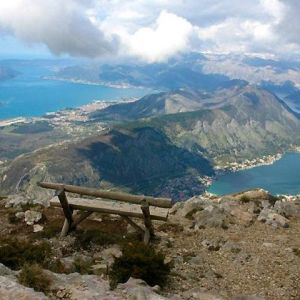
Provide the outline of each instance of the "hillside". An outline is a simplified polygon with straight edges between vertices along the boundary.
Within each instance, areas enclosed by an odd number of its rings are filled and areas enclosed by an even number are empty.
[[[140,128],[131,130],[113,130],[105,134],[93,137],[77,143],[71,143],[52,147],[21,156],[11,162],[4,170],[1,177],[1,193],[8,194],[25,191],[29,195],[38,197],[41,190],[36,188],[36,182],[42,180],[54,181],[96,187],[110,188],[116,187],[136,193],[159,195],[172,195],[173,199],[187,198],[192,195],[202,192],[204,187],[196,176],[210,176],[214,174],[209,162],[201,156],[192,153],[185,149],[176,147],[164,134],[152,128]]]
[[[92,300],[96,299],[123,300],[127,299],[192,300],[298,300],[300,296],[300,236],[300,197],[285,197],[277,198],[262,190],[253,190],[219,197],[196,196],[184,202],[177,203],[171,208],[167,222],[154,221],[156,238],[152,243],[154,249],[163,253],[166,263],[170,263],[171,269],[165,285],[151,287],[139,279],[125,277],[114,291],[109,288],[110,272],[114,261],[124,253],[126,245],[134,245],[134,254],[142,255],[138,242],[140,238],[122,217],[94,213],[81,223],[75,232],[63,239],[58,236],[64,220],[60,208],[49,208],[33,205],[41,199],[30,200],[18,195],[13,195],[0,201],[0,299],[23,299],[38,300],[55,299]],[[27,276],[33,279],[29,282],[21,281],[18,276],[19,270],[32,261],[37,261],[43,269],[34,278],[34,268]],[[147,256],[147,263],[143,265],[143,273],[150,260],[156,273],[160,271],[152,257]],[[38,288],[45,287],[40,293],[23,285]],[[138,258],[134,261],[135,267],[132,272],[141,265]],[[134,220],[142,226],[142,220]],[[26,255],[17,255],[27,250]],[[132,261],[125,268],[130,268]],[[45,282],[44,278],[51,279]]]
[[[226,161],[237,161],[256,157],[265,154],[269,154],[287,150],[291,144],[295,144],[299,143],[299,138],[300,122],[298,116],[285,104],[273,94],[261,88],[249,85],[246,86],[220,90],[211,97],[209,102],[210,108],[207,106],[203,109],[190,112],[171,114],[140,121],[132,122],[126,125],[130,127],[149,126],[158,128],[162,131],[177,145],[191,150],[197,153],[201,153],[219,163]]]
[[[54,181],[98,187],[123,189],[136,193],[170,196],[175,200],[184,199],[203,192],[207,181],[205,177],[213,175],[213,165],[223,166],[229,162],[237,162],[286,151],[293,145],[299,145],[300,122],[297,115],[277,97],[262,88],[239,83],[210,94],[205,94],[195,91],[178,91],[147,96],[136,102],[115,105],[97,112],[103,114],[103,118],[92,119],[88,124],[98,124],[98,119],[103,120],[104,116],[113,121],[123,118],[130,120],[114,126],[110,131],[83,139],[50,147],[21,156],[6,164],[1,169],[1,191],[8,194],[23,191],[29,194],[39,193],[35,183],[40,180]]]

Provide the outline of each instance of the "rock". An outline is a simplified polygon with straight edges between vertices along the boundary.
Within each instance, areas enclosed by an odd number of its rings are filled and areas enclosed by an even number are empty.
[[[16,281],[10,278],[2,276],[0,276],[0,299],[3,300],[10,300],[14,299],[19,300],[46,300],[49,298],[44,294],[40,292],[37,292],[30,288],[25,287],[21,285]]]
[[[275,205],[274,206],[274,211],[283,216],[287,218],[300,216],[300,202],[299,200],[295,200],[295,201],[286,202],[280,201],[276,201]]]
[[[266,299],[259,296],[253,295],[240,295],[236,297],[231,300],[264,300]]]
[[[25,218],[25,213],[23,212],[17,212],[15,215],[17,219],[21,219]]]
[[[67,256],[69,257],[64,257],[60,259],[61,264],[62,263],[64,271],[67,273],[72,273],[76,271],[76,269],[74,263],[74,257],[72,256]]]
[[[285,228],[289,227],[288,221],[289,220],[284,217],[278,214],[271,209],[267,208],[264,208],[259,215],[257,219],[258,221],[263,222],[276,228],[277,227],[281,227]]]
[[[209,209],[205,209],[202,211],[197,212],[194,217],[195,221],[194,222],[194,228],[196,229],[200,229],[210,227],[220,228],[227,229],[229,225],[231,217],[230,216],[225,210],[219,207],[215,206],[211,206],[207,208]]]
[[[214,293],[208,292],[201,288],[194,288],[192,289],[187,291],[183,293],[183,295],[184,299],[188,299],[203,300],[222,300],[224,299],[220,296]]]
[[[23,205],[32,204],[32,200],[23,195],[19,194],[15,194],[17,195],[13,195],[7,196],[9,197],[5,200],[6,202],[6,203],[5,207],[7,208],[11,207],[18,208],[22,206]]]
[[[166,300],[168,299],[156,293],[157,289],[157,287],[152,288],[146,284],[143,280],[140,279],[130,278],[126,283],[122,284],[118,284],[117,289],[117,291],[119,291],[125,295],[127,300]]]
[[[37,211],[31,210],[27,210],[25,213],[25,221],[27,225],[33,225],[35,223],[39,222],[42,218],[42,213]]]
[[[67,274],[59,274],[46,271],[52,281],[51,287],[51,291],[55,292],[55,296],[60,299],[79,300],[96,300],[100,299],[119,300],[125,300],[126,298],[118,293],[110,290],[109,283],[105,280],[95,275],[81,275],[77,273]]]
[[[0,276],[14,276],[15,274],[12,270],[8,268],[4,265],[1,262],[0,264]]]
[[[34,224],[36,225],[33,225],[33,232],[35,233],[43,231],[44,227],[38,224]]]
[[[108,272],[108,266],[105,264],[97,264],[92,266],[92,270],[93,274],[97,275],[101,275],[109,273]]]

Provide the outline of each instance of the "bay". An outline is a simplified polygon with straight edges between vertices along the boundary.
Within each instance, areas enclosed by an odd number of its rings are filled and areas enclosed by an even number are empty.
[[[300,194],[300,153],[294,153],[290,152],[285,154],[282,158],[271,165],[260,166],[248,169],[222,175],[209,187],[208,192],[210,192],[219,195],[224,195],[255,188],[262,188],[274,194],[282,194],[293,195]]]
[[[133,97],[141,97],[151,92],[147,89],[137,88],[115,88],[106,86],[76,83],[54,80],[43,79],[47,76],[53,75],[53,66],[50,67],[37,64],[26,64],[15,65],[14,68],[20,74],[11,80],[0,81],[0,119],[5,119],[24,116],[22,117],[40,116],[46,113],[60,110],[65,108],[76,107],[83,105],[95,100],[100,100],[107,101],[124,98]]]

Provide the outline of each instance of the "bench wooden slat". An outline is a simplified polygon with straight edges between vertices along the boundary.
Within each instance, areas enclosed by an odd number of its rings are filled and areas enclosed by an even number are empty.
[[[89,211],[106,213],[111,214],[117,214],[122,216],[126,216],[140,218],[144,218],[140,205],[119,202],[115,202],[110,200],[98,199],[74,198],[68,197],[69,206],[73,208],[73,209]],[[159,220],[166,221],[168,217],[168,209],[150,206],[150,214],[152,220]],[[50,200],[50,206],[61,207],[60,201],[55,197]]]
[[[98,189],[71,185],[55,183],[45,182],[37,182],[38,186],[45,188],[57,190],[65,190],[63,191],[81,195],[98,197],[104,199],[108,199],[122,201],[135,204],[142,204],[142,202],[146,200],[150,206],[155,206],[165,208],[171,208],[172,206],[171,199],[167,198],[157,198],[150,196],[138,195],[134,195],[121,192],[117,192],[109,191]]]

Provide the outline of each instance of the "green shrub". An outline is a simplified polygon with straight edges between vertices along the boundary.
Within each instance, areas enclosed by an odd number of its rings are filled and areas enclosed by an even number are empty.
[[[130,277],[139,278],[143,280],[152,286],[157,285],[163,287],[166,282],[168,275],[170,271],[170,265],[164,263],[165,256],[160,252],[156,253],[152,247],[147,246],[142,243],[131,243],[123,247],[123,252],[121,257],[115,259],[113,264],[109,273],[111,287],[115,288],[118,283],[123,283],[127,281]]]
[[[250,198],[250,197],[246,195],[242,195],[240,199],[241,202],[244,203],[249,203],[251,199]]]
[[[29,265],[30,264],[25,264],[21,270],[21,271],[18,276],[18,279],[19,283],[25,286],[32,288],[37,291],[46,293],[50,290],[49,289],[51,282],[50,278],[48,276],[42,268],[37,264]]]
[[[80,257],[76,257],[74,261],[75,271],[81,274],[91,274],[91,270],[92,262],[84,259],[79,256]]]
[[[8,239],[4,239],[6,240],[1,240],[0,251],[0,262],[10,268],[14,269],[18,269],[22,267],[26,263],[32,264],[34,263],[45,264],[51,253],[51,248],[49,244],[45,241],[38,243],[34,243],[28,240]]]
[[[61,230],[61,228],[60,224],[56,223],[48,223],[44,228],[44,230],[40,232],[36,233],[36,237],[39,238],[45,238],[49,239],[54,237],[58,235],[58,234]]]

